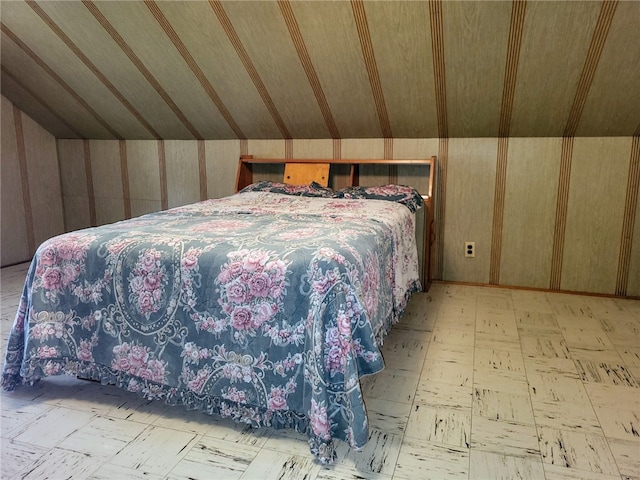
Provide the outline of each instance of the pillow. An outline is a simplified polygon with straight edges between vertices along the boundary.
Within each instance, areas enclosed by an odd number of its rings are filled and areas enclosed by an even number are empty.
[[[319,183],[313,182],[308,185],[291,185],[277,182],[265,181],[261,181],[247,186],[237,193],[252,192],[267,192],[298,196],[332,198],[335,194],[334,190],[330,188],[321,186]]]
[[[412,213],[424,205],[423,197],[412,187],[401,185],[390,184],[382,186],[354,186],[344,188],[336,192],[335,197],[349,199],[371,199],[393,201],[404,204]]]

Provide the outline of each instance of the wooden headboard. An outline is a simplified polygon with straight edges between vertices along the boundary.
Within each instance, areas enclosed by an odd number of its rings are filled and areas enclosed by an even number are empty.
[[[435,236],[434,227],[434,182],[436,167],[436,157],[421,159],[291,159],[255,158],[251,155],[242,155],[239,160],[236,181],[236,192],[251,184],[261,180],[256,173],[260,165],[268,166],[280,166],[283,170],[278,180],[284,183],[293,183],[286,180],[285,172],[296,171],[289,168],[295,163],[297,168],[308,164],[309,169],[301,168],[310,172],[311,177],[306,176],[289,178],[313,178],[314,172],[323,172],[319,175],[327,176],[325,170],[317,167],[328,165],[330,169],[335,166],[348,173],[341,178],[342,185],[328,185],[336,188],[360,185],[361,167],[372,166],[388,166],[388,172],[382,177],[376,175],[376,182],[369,185],[380,185],[392,183],[408,184],[414,187],[423,197],[426,206],[422,210],[424,216],[421,220],[422,228],[418,228],[419,210],[416,216],[417,225],[418,247],[422,257],[422,268],[421,275],[424,291],[428,290],[432,281],[431,271],[431,252]],[[418,167],[426,172],[403,176],[399,176],[399,168],[403,166]],[[326,186],[329,179],[322,177],[320,183]],[[411,182],[420,179],[421,188]]]

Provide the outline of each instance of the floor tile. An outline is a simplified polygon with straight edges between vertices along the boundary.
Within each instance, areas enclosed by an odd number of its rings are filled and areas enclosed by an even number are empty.
[[[134,469],[116,465],[106,462],[108,463],[103,464],[89,476],[90,480],[150,480],[164,480],[165,477]]]
[[[441,326],[437,323],[432,333],[432,343],[454,345],[468,347],[473,347],[475,339],[475,333],[473,328],[461,329],[463,328]]]
[[[531,358],[525,357],[524,360],[527,376],[536,375],[552,375],[575,379],[576,380],[580,380],[575,363],[572,359],[566,358],[556,358],[552,357],[546,358]]]
[[[259,451],[245,471],[238,478],[232,471],[231,478],[237,478],[244,480],[297,480],[301,478],[314,478],[321,466],[315,462],[311,457],[302,457],[264,449]],[[211,475],[207,478],[216,478]]]
[[[425,364],[433,361],[448,362],[454,362],[472,365],[474,357],[474,349],[466,347],[454,345],[434,343],[429,346]]]
[[[51,479],[52,478],[81,480],[90,478],[91,474],[100,467],[100,463],[90,456],[85,455],[54,448],[43,455],[35,464],[33,468],[21,474],[21,480]]]
[[[399,330],[393,330],[385,341],[382,351],[382,353],[386,367],[395,370],[413,372],[419,372],[422,368],[429,344],[430,332],[417,332],[409,330]]]
[[[594,317],[593,313],[586,303],[583,297],[564,294],[559,294],[551,293],[546,295],[554,314],[560,316],[583,317]]]
[[[518,332],[515,314],[512,310],[505,312],[488,312],[484,313],[478,312],[476,319],[476,331],[479,332],[487,333],[498,336],[514,337],[518,337]]]
[[[617,302],[622,299],[613,299],[605,297],[587,296],[585,298],[585,302],[597,318],[606,319],[610,319],[631,318],[632,314],[623,306],[625,305]]]
[[[470,412],[472,404],[472,389],[469,387],[458,386],[435,382],[421,382],[416,392],[416,397],[414,403],[414,407],[424,405],[437,408],[442,408],[466,411]]]
[[[336,447],[337,459],[335,463],[335,470],[343,470],[347,472],[360,472],[365,478],[369,478],[369,475],[374,474],[392,475],[395,467],[402,442],[402,436],[391,434],[379,430],[371,429],[368,443],[359,451],[352,450],[345,442],[337,442]]]
[[[544,464],[545,476],[545,480],[621,480],[620,475],[612,475],[588,471],[570,468],[560,465]]]
[[[179,461],[167,476],[167,480],[194,479],[200,479],[205,480],[215,478],[234,480],[240,478],[260,452],[260,448],[245,446],[240,451],[235,444],[207,437],[200,439],[189,451],[183,459]]]
[[[437,322],[441,319],[475,319],[475,299],[472,300],[462,300],[455,302],[448,302],[441,305],[437,313]]]
[[[527,425],[504,421],[498,421],[482,417],[474,416],[472,422],[471,445],[473,449],[478,449],[511,456],[539,458],[540,454],[536,429],[534,425]]]
[[[452,362],[433,360],[428,360],[425,364],[420,378],[422,382],[436,382],[461,386],[471,386],[473,379],[473,365],[465,363]]]
[[[60,407],[55,407],[47,411],[32,422],[14,431],[14,441],[47,448],[52,448],[76,431],[89,423],[95,416],[91,413],[68,409]]]
[[[87,424],[71,434],[58,444],[59,448],[90,456],[99,460],[104,461],[116,454],[143,432],[146,426],[140,423],[123,420],[104,417],[96,417]]]
[[[376,429],[401,436],[405,431],[411,408],[411,404],[390,401],[381,399],[365,399],[370,428]]]
[[[410,439],[406,439],[402,444],[393,479],[412,480],[418,479],[425,480],[451,480],[468,478],[469,468],[469,449]]]
[[[488,332],[476,332],[475,337],[475,349],[495,349],[512,352],[517,355],[521,356],[521,346],[518,335],[512,336],[500,335]]]
[[[470,453],[470,468],[469,479],[478,480],[485,480],[489,479],[500,480],[524,479],[533,480],[544,480],[545,476],[542,462],[538,459],[527,457],[522,457],[510,456],[474,449]]]
[[[474,387],[472,412],[474,416],[478,416],[495,420],[500,420],[517,423],[534,425],[533,411],[531,405],[530,400],[528,395],[519,395],[511,393],[488,389],[483,389]]]
[[[617,350],[622,359],[624,363],[627,367],[640,367],[640,346],[625,346],[620,348],[617,348]],[[637,343],[640,344],[640,342]]]
[[[564,336],[568,347],[574,347],[589,350],[599,351],[606,350],[614,350],[615,348],[608,336],[601,328],[594,329],[579,327],[561,327]]]
[[[604,334],[600,319],[594,316],[589,317],[579,316],[554,315],[561,330],[567,331],[572,330],[596,330]]]
[[[476,348],[475,352],[474,365],[477,368],[504,370],[514,372],[525,373],[523,358],[521,353],[506,350],[494,349]]]
[[[219,439],[238,444],[240,446],[246,445],[256,447],[262,447],[270,436],[272,430],[264,428],[252,428],[251,426],[241,423],[237,423],[230,419],[218,417],[211,417],[214,421],[214,425],[205,435],[205,436]]]
[[[544,293],[531,291],[521,291],[513,290],[511,293],[513,305],[515,311],[520,311],[544,313],[552,313],[552,308]]]
[[[604,436],[586,434],[579,432],[562,430],[538,426],[540,450],[544,463],[562,466],[569,468],[613,475],[618,474],[618,468]]]
[[[188,452],[198,441],[200,437],[196,434],[184,432],[153,426],[149,426],[131,442],[111,459],[111,463],[125,467],[132,468],[158,475],[166,475]]]
[[[471,426],[471,413],[454,410],[415,405],[411,413],[405,433],[405,438],[408,437],[415,440],[426,441],[467,448],[470,448]]]
[[[522,333],[520,341],[523,355],[530,358],[562,358],[569,359],[571,356],[566,341],[562,335],[552,334],[531,335]]]
[[[609,439],[619,439],[637,442],[640,450],[640,410],[624,410],[619,407],[615,408],[595,406],[595,411],[599,420],[605,435]]]
[[[595,411],[589,403],[577,403],[564,401],[560,402],[554,401],[541,401],[533,400],[533,408],[536,426],[543,426],[565,430],[576,431],[598,435],[604,435],[603,431]]]
[[[369,399],[374,398],[386,400],[390,400],[409,404],[413,402],[419,378],[419,373],[400,370],[394,370],[390,368],[386,368],[381,372],[361,379],[361,388],[364,398]]]
[[[537,402],[543,401],[554,402],[563,402],[588,403],[588,397],[582,381],[573,378],[569,376],[554,374],[533,374],[527,374],[528,378],[532,401]]]
[[[360,480],[364,479],[381,480],[392,480],[393,476],[379,473],[376,474],[360,472],[354,468],[349,469],[345,467],[334,468],[328,467],[330,468],[321,468],[313,480]]]
[[[631,387],[640,388],[640,386],[629,372],[624,365],[613,363],[608,363],[583,360],[575,360],[576,367],[583,382],[592,383],[603,383],[611,385],[622,385]]]
[[[493,390],[512,394],[529,396],[529,390],[527,380],[525,373],[491,369],[477,368],[473,371],[473,384],[475,388]]]
[[[514,308],[510,290],[503,290],[501,291],[491,292],[487,291],[483,291],[478,294],[476,299],[477,310],[484,310],[488,309],[493,310],[502,310],[513,311]]]
[[[1,440],[0,473],[0,478],[5,479],[12,478],[22,471],[32,469],[34,464],[47,453],[48,449],[46,448],[28,444],[16,443],[9,440]]]
[[[31,423],[38,417],[43,415],[49,410],[56,407],[47,404],[35,403],[17,398],[13,398],[10,392],[2,392],[0,395],[0,437],[5,438],[11,438],[15,435],[14,433],[17,429],[22,428],[26,425]]]
[[[262,448],[299,456],[304,457],[311,455],[307,435],[296,431],[292,429],[279,429],[268,432],[270,433],[264,440]],[[237,444],[236,448],[244,449],[245,447]],[[333,442],[336,444],[340,442],[338,439]],[[249,447],[253,449],[258,447]]]
[[[618,386],[606,384],[590,383],[584,385],[590,400],[594,407],[606,407],[612,409],[618,409],[634,411],[640,411],[640,391],[636,388],[625,386]]]
[[[637,441],[623,440],[614,438],[608,440],[609,445],[612,453],[620,472],[624,476],[640,476],[640,445]]]
[[[535,332],[538,334],[560,334],[560,328],[553,314],[549,312],[545,312],[522,310],[516,309],[515,314],[516,324],[520,332]]]

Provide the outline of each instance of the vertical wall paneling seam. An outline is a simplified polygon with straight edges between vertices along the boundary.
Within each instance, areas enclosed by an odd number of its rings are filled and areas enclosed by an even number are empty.
[[[168,190],[167,175],[166,162],[165,147],[164,140],[158,140],[157,147],[158,151],[159,167],[160,191],[161,197],[161,210],[168,210]]]
[[[339,138],[334,138],[333,141],[333,159],[340,159],[342,158],[341,153],[342,148],[341,139]]]
[[[506,63],[505,68],[500,118],[494,200],[491,249],[489,280],[489,284],[500,284],[500,270],[506,183],[506,179],[508,156],[508,148],[510,129],[520,52],[523,34],[526,9],[527,4],[525,0],[513,0],[512,6]]]
[[[628,179],[626,193],[622,232],[617,274],[615,294],[623,296],[626,295],[630,270],[631,255],[632,251],[634,230],[640,185],[640,137],[634,136],[632,141]]]
[[[500,282],[500,269],[504,211],[505,201],[506,179],[508,156],[508,150],[509,138],[500,136],[498,140],[497,160],[494,191],[494,197],[492,229],[489,280],[489,284],[498,285]]]
[[[17,106],[13,104],[13,119],[16,138],[18,159],[21,183],[22,191],[22,198],[25,215],[25,225],[28,251],[28,255],[31,256],[35,253],[36,248],[31,198],[29,183],[25,143],[21,112]]]
[[[60,147],[59,142],[56,138],[55,142],[56,144],[56,154],[58,174],[61,194],[62,198],[62,211],[63,229],[64,233],[69,231],[68,227],[67,216],[66,214],[68,206],[65,200],[66,197],[64,193],[62,178],[62,171],[60,161]]]
[[[572,106],[567,121],[564,132],[564,136],[574,136],[577,130],[588,95],[599,61],[618,4],[618,0],[605,0],[602,4],[592,38],[579,80]]]
[[[289,0],[279,0],[278,3],[297,53],[325,121],[329,132],[332,138],[340,138],[339,132],[317,74],[312,62]]]
[[[120,35],[98,8],[91,0],[82,0],[84,5],[134,65],[180,120],[192,135],[195,139],[202,139],[202,136],[176,104],[133,50]]]
[[[128,164],[126,142],[125,140],[119,140],[119,149],[121,173],[122,191],[123,197],[124,211],[125,219],[130,219],[132,215],[131,208],[130,190],[129,185]]]
[[[293,149],[294,145],[292,139],[286,139],[284,140],[285,152],[285,157],[286,159],[290,159],[294,158],[293,155]]]
[[[97,226],[97,219],[95,197],[93,181],[91,157],[90,142],[87,138],[83,142],[83,157],[85,169],[85,175],[87,190],[88,203],[90,222],[91,226]]]
[[[247,155],[249,154],[248,149],[248,140],[246,139],[241,139],[240,142],[240,155]]]
[[[200,200],[202,201],[208,199],[207,182],[206,155],[205,146],[205,140],[198,140],[197,143],[198,158],[199,178]]]
[[[3,65],[1,65],[0,70],[20,87],[30,95],[75,135],[80,138],[83,137],[75,128],[50,105],[39,95],[25,84],[23,84],[21,80]]]
[[[439,141],[438,158],[436,166],[435,205],[434,215],[435,219],[435,245],[432,262],[433,266],[433,279],[443,279],[444,261],[444,237],[445,217],[448,147],[448,127],[446,93],[446,80],[444,34],[442,4],[441,0],[429,0],[430,27],[436,108]]]
[[[386,106],[371,38],[364,4],[362,0],[352,0],[351,5],[366,67],[382,133],[384,138],[392,138],[393,136]]]
[[[82,51],[64,32],[46,13],[35,1],[30,0],[26,2],[42,20],[79,59],[138,121],[155,139],[160,138],[160,136],[146,119],[142,115],[107,78],[89,59]]]
[[[384,159],[393,159],[393,138],[384,138],[384,151],[383,153]],[[398,165],[389,165],[388,170],[388,183],[393,184],[397,184],[398,180]]]
[[[435,246],[432,250],[434,258],[432,259],[433,271],[433,279],[443,279],[444,261],[444,231],[445,217],[446,195],[446,188],[448,157],[448,137],[439,138],[438,155],[436,166],[435,189],[434,225],[435,233],[433,233]]]
[[[93,117],[115,138],[119,139],[124,138],[114,129],[68,84],[48,65],[32,50],[13,33],[5,24],[0,22],[0,30],[4,33],[21,49],[56,82]]]
[[[217,93],[213,86],[208,79],[178,35],[155,2],[151,0],[145,0],[145,4],[151,12],[156,20],[160,25],[183,59],[203,88],[205,92],[226,121],[237,137],[241,139],[246,137],[228,109]]]
[[[266,87],[260,77],[255,66],[251,60],[238,35],[220,1],[216,0],[209,0],[209,3],[241,61],[264,103],[281,133],[284,139],[288,139],[293,138],[277,109]]]
[[[430,23],[431,29],[432,51],[435,93],[438,130],[438,137],[443,138],[448,137],[448,129],[446,91],[445,58],[444,51],[444,28],[443,21],[442,4],[441,0],[429,0]]]
[[[562,264],[566,229],[568,201],[572,158],[573,151],[574,137],[563,137],[562,142],[562,146],[559,177],[553,240],[551,266],[550,282],[549,287],[552,290],[559,290],[561,285]]]

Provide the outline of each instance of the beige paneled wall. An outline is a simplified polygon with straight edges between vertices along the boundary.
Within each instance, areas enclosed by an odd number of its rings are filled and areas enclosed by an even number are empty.
[[[604,291],[611,292],[615,290],[625,203],[627,178],[631,148],[631,138],[576,138],[573,149],[573,158],[570,182],[564,255],[562,265],[561,289],[593,292]]]
[[[634,214],[624,219],[625,201],[637,197],[638,181],[628,182],[633,161],[637,172],[639,157],[632,152],[633,137],[576,137],[564,153],[561,138],[508,138],[506,181],[501,193],[504,197],[503,224],[500,242],[496,242],[493,234],[497,187],[495,182],[498,139],[449,139],[445,213],[444,238],[442,279],[452,281],[490,283],[491,248],[496,249],[500,267],[498,284],[537,288],[551,288],[550,281],[554,248],[561,268],[560,290],[613,294],[623,291],[630,296],[640,296],[640,239],[638,235],[638,205],[630,205],[629,210],[636,213],[632,232],[630,257],[626,262],[622,254],[624,222],[633,222]],[[464,258],[464,241],[476,241],[476,258]],[[558,201],[559,187],[568,188],[568,201],[565,209]],[[560,167],[563,155],[568,159],[569,168],[562,172]],[[628,282],[625,288],[619,271],[626,272]]]
[[[553,237],[562,141],[560,138],[510,138],[508,148],[504,217],[501,259],[500,264],[500,282],[509,285],[519,285],[540,288],[548,288],[551,271],[551,254],[553,246]]]
[[[55,138],[3,96],[1,100],[1,192],[1,260],[2,266],[13,264],[29,260],[41,242],[64,231],[63,211],[59,169]]]
[[[447,183],[446,188],[446,206],[444,232],[443,267],[442,279],[470,282],[489,283],[491,232],[493,212],[495,175],[498,141],[494,138],[481,139],[449,139]],[[476,258],[464,258],[464,244],[468,240],[476,243]]]
[[[616,293],[621,252],[625,208],[639,216],[637,203],[633,208],[625,206],[632,158],[632,137],[574,138],[569,171],[561,175],[562,138],[509,138],[506,153],[505,189],[495,188],[499,142],[497,138],[407,139],[278,140],[168,141],[101,141],[59,140],[59,145],[66,223],[69,229],[89,226],[91,216],[88,192],[93,188],[97,224],[123,219],[128,201],[132,215],[160,209],[164,200],[169,207],[198,201],[204,192],[208,198],[225,196],[234,192],[237,161],[244,141],[247,153],[260,157],[290,157],[395,158],[427,157],[440,154],[439,149],[447,148],[446,167],[438,170],[447,176],[441,192],[436,190],[436,202],[444,202],[443,218],[436,218],[436,228],[444,233],[442,247],[437,243],[434,256],[442,255],[441,271],[436,270],[437,279],[489,284],[492,265],[499,271],[497,284],[549,289],[553,254],[558,232],[556,224],[564,218],[564,246],[556,257],[561,266],[560,289],[611,294]],[[626,295],[640,296],[640,222],[639,218],[633,225],[629,259],[623,270],[627,272]],[[498,243],[493,228],[498,196],[504,199],[502,233]],[[363,172],[363,182],[383,182],[388,179],[386,170]],[[558,192],[563,183],[569,187],[566,211],[558,206]],[[409,169],[398,171],[398,183],[413,183],[412,175],[421,175]],[[476,258],[464,258],[464,241],[476,241]],[[280,181],[282,172],[266,171],[265,177]],[[86,165],[91,168],[93,187],[87,188]]]

